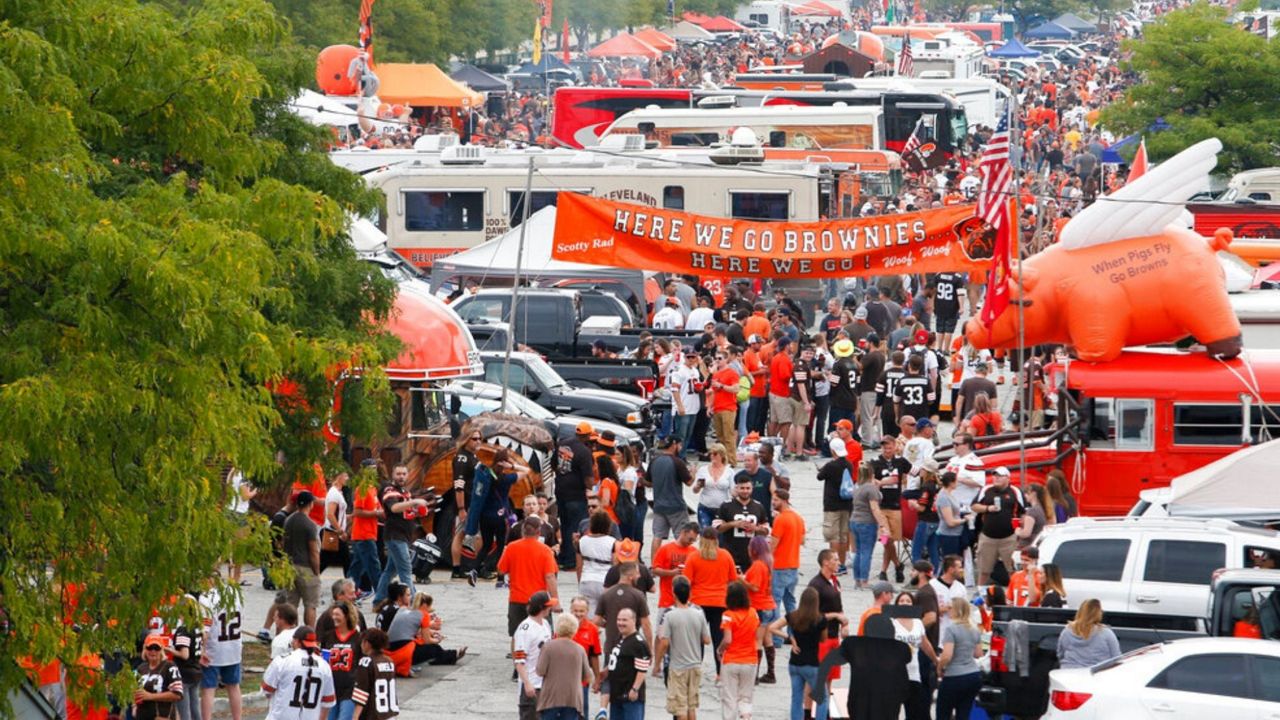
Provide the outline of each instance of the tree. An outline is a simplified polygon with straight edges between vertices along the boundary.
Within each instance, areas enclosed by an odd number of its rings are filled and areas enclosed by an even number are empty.
[[[1280,163],[1276,139],[1280,137],[1280,47],[1226,22],[1226,9],[1200,3],[1169,14],[1144,29],[1144,38],[1130,43],[1132,54],[1128,67],[1141,75],[1142,81],[1130,87],[1123,100],[1103,110],[1102,123],[1120,132],[1141,132],[1161,117],[1172,129],[1147,136],[1148,151],[1154,159],[1165,158],[1204,138],[1219,137],[1225,146],[1218,165],[1222,171],[1272,166]]]
[[[265,484],[288,482],[297,470],[325,457],[317,430],[331,409],[334,368],[354,360],[370,370],[345,397],[340,421],[351,434],[375,434],[389,406],[385,377],[375,369],[398,352],[398,342],[378,329],[390,310],[394,286],[357,259],[346,237],[347,213],[371,210],[378,200],[355,176],[332,165],[323,154],[325,135],[288,113],[283,104],[313,73],[314,55],[293,45],[281,20],[264,0],[216,0],[196,5],[118,0],[12,0],[0,29],[0,105],[12,122],[0,142],[0,273],[0,450],[0,608],[8,624],[0,654],[0,694],[7,696],[20,680],[16,656],[74,661],[84,655],[131,649],[151,610],[182,589],[202,587],[220,559],[260,562],[268,557],[265,524],[259,515],[245,534],[222,512],[228,499],[221,468],[231,464]],[[132,681],[124,672],[115,679],[117,692]]]
[[[1050,20],[1066,12],[1078,11],[1085,6],[1081,0],[1012,0],[1004,4],[1005,9],[1014,15],[1020,33],[1027,30],[1034,19],[1038,22]]]

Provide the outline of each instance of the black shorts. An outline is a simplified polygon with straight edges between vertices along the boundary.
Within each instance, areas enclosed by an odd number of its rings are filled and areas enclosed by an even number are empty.
[[[513,602],[508,604],[508,633],[509,637],[513,637],[520,624],[528,617],[527,607],[527,603],[515,603]]]
[[[941,315],[937,315],[935,320],[936,332],[940,334],[946,334],[953,333],[956,327],[959,315],[955,316],[945,317]]]

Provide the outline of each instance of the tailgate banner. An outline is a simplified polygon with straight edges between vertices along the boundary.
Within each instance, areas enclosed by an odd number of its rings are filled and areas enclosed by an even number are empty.
[[[993,256],[994,231],[974,217],[974,205],[955,205],[926,211],[852,219],[799,223],[775,221],[761,222],[712,217],[600,199],[571,192],[559,192],[552,255],[555,259],[589,264],[699,275],[722,275],[737,278],[812,278],[954,271],[987,270]]]

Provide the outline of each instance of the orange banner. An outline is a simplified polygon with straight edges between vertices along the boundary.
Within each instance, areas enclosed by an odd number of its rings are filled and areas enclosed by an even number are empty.
[[[554,259],[599,265],[700,275],[719,275],[737,278],[811,278],[982,270],[990,267],[995,233],[974,217],[972,205],[956,205],[928,211],[853,219],[805,223],[748,221],[712,217],[594,198],[577,193],[560,192],[557,201],[557,216],[552,252]]]

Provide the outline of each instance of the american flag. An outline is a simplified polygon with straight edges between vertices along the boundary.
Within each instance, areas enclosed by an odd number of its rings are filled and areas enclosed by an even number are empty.
[[[911,135],[904,145],[901,155],[904,158],[908,157],[911,153],[922,145],[921,132],[924,118],[923,114],[916,124]]]
[[[981,182],[977,198],[977,216],[993,227],[999,228],[1006,214],[1002,210],[1012,184],[1012,170],[1009,160],[1009,143],[1010,137],[1008,117],[1006,113],[1001,118],[996,130],[984,148],[979,164],[980,178]]]
[[[909,32],[904,37],[903,46],[898,58],[897,72],[898,76],[909,77],[913,76],[914,68],[910,36]]]

